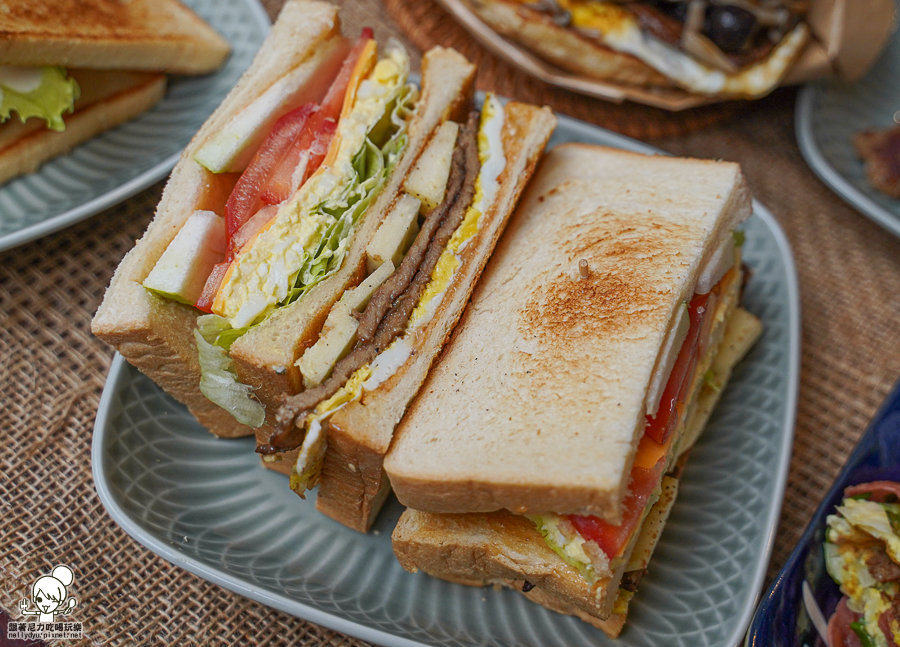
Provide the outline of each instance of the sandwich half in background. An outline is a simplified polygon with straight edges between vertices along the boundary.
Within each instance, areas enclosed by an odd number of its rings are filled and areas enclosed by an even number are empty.
[[[320,480],[330,415],[368,405],[373,415],[348,427],[358,455],[376,443],[377,467],[361,464],[357,480],[345,485],[342,474],[321,476],[320,508],[334,490],[351,493],[327,512],[352,528],[366,529],[387,492],[380,463],[394,427],[453,324],[556,123],[549,110],[487,98],[481,115],[473,109],[474,66],[453,50],[434,48],[423,57],[421,92],[408,81],[409,59],[401,47],[391,42],[381,54],[370,32],[353,41],[341,36],[336,7],[323,2],[288,1],[266,42],[238,85],[199,132],[175,168],[149,230],[118,267],[91,329],[189,408],[202,424],[221,437],[256,434],[267,465],[293,474],[292,487],[300,494]],[[408,347],[405,357],[397,349],[399,336]],[[374,413],[376,404],[393,418]],[[343,454],[338,464],[353,470]]]
[[[207,24],[177,0],[112,2],[102,0],[51,2],[47,0],[16,0],[5,3],[0,16],[0,183],[37,168],[45,160],[65,152],[77,144],[146,111],[164,96],[166,80],[162,73],[185,74],[206,74],[221,66],[230,50],[228,43]]]
[[[805,47],[810,33],[805,18],[810,3],[804,0],[587,0],[465,0],[478,17],[499,33],[523,45],[562,69],[606,81],[649,88],[679,87],[692,93],[730,98],[753,98],[765,95],[776,87]]]
[[[649,156],[571,143],[550,151],[515,213],[458,326],[399,427],[384,464],[399,500],[407,507],[393,534],[394,551],[404,568],[467,584],[506,584],[551,609],[576,615],[614,636],[621,631],[627,610],[677,493],[677,479],[688,451],[700,434],[734,365],[760,334],[760,321],[739,306],[743,277],[738,224],[751,214],[750,196],[737,164]]]

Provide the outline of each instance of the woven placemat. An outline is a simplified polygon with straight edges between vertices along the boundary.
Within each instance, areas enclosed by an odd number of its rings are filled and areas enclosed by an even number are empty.
[[[0,475],[0,603],[18,621],[18,606],[32,580],[62,562],[75,568],[75,593],[81,601],[74,618],[84,623],[86,638],[79,644],[280,645],[288,644],[354,646],[365,644],[258,604],[203,580],[153,555],[124,533],[105,513],[93,487],[90,460],[91,430],[112,351],[89,333],[89,323],[116,266],[143,231],[162,192],[160,184],[85,222],[34,242],[0,254]],[[673,153],[741,161],[754,193],[779,219],[794,247],[802,296],[803,360],[795,446],[789,482],[769,573],[770,578],[785,560],[822,495],[900,371],[900,242],[841,202],[813,176],[802,160],[793,136],[793,92],[782,91],[754,105],[737,120],[686,135],[653,141]],[[349,32],[374,22],[379,38],[402,33],[381,12],[376,0],[347,0],[343,15]]]
[[[632,137],[643,139],[671,136],[707,127],[725,121],[749,108],[746,102],[727,102],[676,112],[671,112],[630,102],[617,104],[585,96],[547,84],[502,61],[475,42],[459,24],[434,0],[384,0],[385,7],[402,31],[421,52],[437,45],[455,48],[478,65],[479,73],[477,84],[480,89],[495,91],[500,95],[532,103],[545,104],[557,111],[604,127]]]

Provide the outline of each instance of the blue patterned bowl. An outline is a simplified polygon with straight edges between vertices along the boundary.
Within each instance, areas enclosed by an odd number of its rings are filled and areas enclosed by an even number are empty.
[[[762,600],[752,621],[746,642],[748,647],[793,647],[812,646],[816,644],[817,635],[802,600],[802,585],[806,580],[819,607],[827,619],[834,611],[841,597],[838,587],[826,572],[822,546],[824,541],[825,519],[841,501],[845,487],[857,484],[881,480],[900,481],[900,380],[885,401],[820,505],[787,562]]]

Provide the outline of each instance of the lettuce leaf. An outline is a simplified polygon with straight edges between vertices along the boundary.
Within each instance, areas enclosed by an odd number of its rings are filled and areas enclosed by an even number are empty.
[[[282,305],[290,304],[298,299],[320,282],[339,270],[348,247],[353,230],[361,215],[379,194],[408,141],[407,124],[418,97],[418,91],[414,85],[400,85],[388,103],[385,114],[370,130],[363,146],[354,157],[352,163],[355,175],[338,197],[316,206],[316,211],[330,215],[333,220],[322,234],[320,241],[306,257],[293,287]]]
[[[201,371],[200,390],[203,395],[232,414],[237,421],[255,428],[261,426],[265,420],[265,408],[252,394],[252,387],[239,382],[233,363],[224,346],[218,345],[217,341],[232,329],[226,319],[217,315],[212,314],[199,317],[194,334],[197,345]],[[229,347],[234,338],[227,343]]]
[[[59,67],[44,67],[40,84],[35,90],[25,93],[19,92],[0,82],[0,90],[2,90],[2,101],[0,101],[0,122],[8,120],[13,112],[17,113],[22,122],[32,117],[37,117],[45,120],[47,127],[55,131],[61,131],[66,128],[62,115],[67,112],[73,112],[74,102],[80,95],[80,89],[75,80],[67,77],[66,69]]]

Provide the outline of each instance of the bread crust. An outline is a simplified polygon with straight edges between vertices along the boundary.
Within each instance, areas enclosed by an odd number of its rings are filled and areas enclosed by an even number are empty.
[[[78,144],[137,116],[149,109],[164,97],[167,79],[162,74],[70,70],[70,76],[77,81],[81,90],[81,97],[75,104],[73,113],[64,117],[66,128],[60,132],[49,130],[42,119],[33,118],[23,123],[16,118],[0,126],[0,184],[16,176],[35,171],[44,162],[68,151]]]
[[[116,349],[129,361],[189,408],[201,424],[217,435],[228,437],[252,435],[253,429],[239,423],[228,413],[205,398],[199,390],[200,370],[193,333],[199,313],[196,309],[150,293],[140,285],[192,212],[202,208],[224,213],[224,204],[237,179],[237,174],[212,174],[192,158],[197,150],[235,115],[286,73],[303,65],[307,66],[311,86],[322,83],[314,80],[315,72],[336,45],[340,30],[337,8],[322,1],[291,0],[286,5],[248,70],[187,146],[170,177],[155,215],[144,235],[118,266],[92,324],[92,332]]]
[[[192,11],[176,0],[130,0],[126,2],[111,2],[99,0],[13,0],[4,4],[4,11],[0,13],[0,60],[5,65],[60,65],[66,67],[153,71],[183,74],[205,74],[220,67],[231,50],[228,42]]]
[[[384,464],[394,489],[403,504],[431,512],[483,512],[504,508],[519,513],[552,511],[599,515],[617,524],[627,478],[644,425],[646,393],[662,340],[679,304],[691,298],[699,270],[738,222],[750,214],[751,203],[737,164],[645,156],[598,147],[565,144],[548,152],[479,283],[456,331],[400,424]],[[583,259],[588,261],[589,277],[580,279],[578,264]]]
[[[326,454],[317,501],[317,508],[329,516],[357,530],[368,531],[389,490],[389,483],[383,469],[383,459],[388,450],[396,426],[424,380],[434,360],[453,329],[510,215],[535,167],[557,121],[549,109],[511,102],[504,108],[503,146],[507,164],[499,179],[501,189],[493,206],[480,218],[478,232],[460,252],[461,266],[454,276],[432,320],[420,332],[421,342],[407,361],[387,380],[375,390],[364,394],[360,401],[349,404],[330,418],[327,425],[329,450]]]

